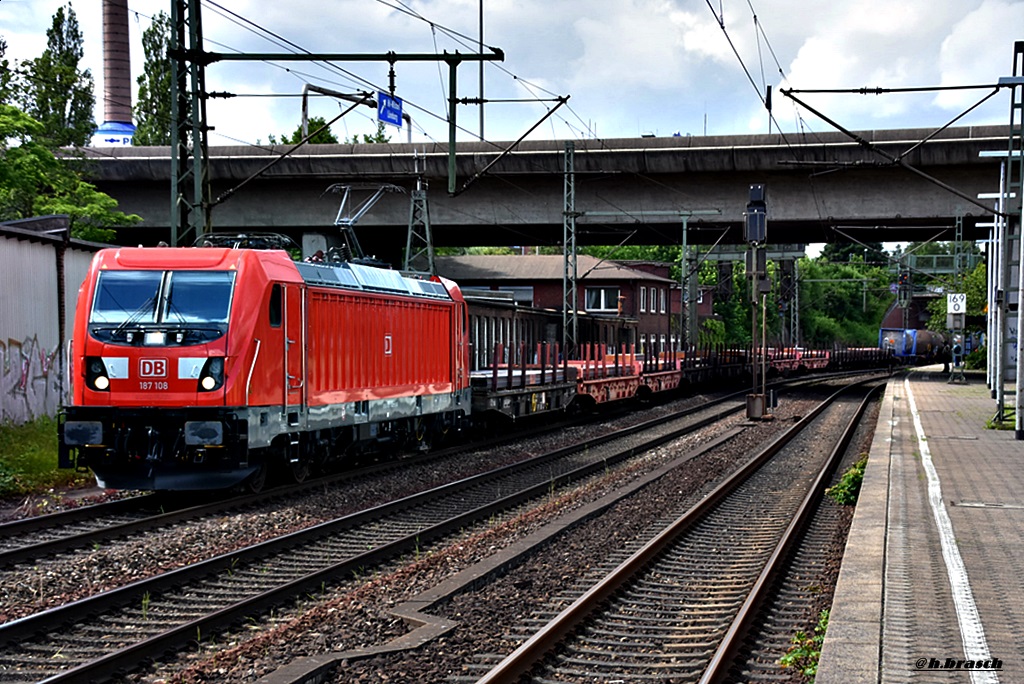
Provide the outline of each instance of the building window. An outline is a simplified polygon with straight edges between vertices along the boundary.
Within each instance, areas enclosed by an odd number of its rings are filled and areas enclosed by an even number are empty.
[[[666,289],[660,289],[660,313],[662,314],[666,313],[667,291]]]
[[[498,291],[513,293],[513,301],[522,306],[533,306],[534,300],[534,288],[531,286],[498,286]]]
[[[639,307],[639,312],[644,313],[647,309],[647,290],[645,286],[640,286],[639,291],[640,298]]]
[[[615,287],[606,287],[602,288],[586,288],[585,293],[585,306],[587,311],[602,312],[618,312],[618,306],[619,288]]]

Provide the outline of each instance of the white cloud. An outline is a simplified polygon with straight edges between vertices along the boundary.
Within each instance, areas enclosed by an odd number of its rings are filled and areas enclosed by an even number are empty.
[[[841,4],[826,24],[810,26],[789,68],[790,84],[803,89],[910,88],[977,82],[976,75],[998,61],[995,53],[1002,52],[1007,62],[1013,46],[1013,33],[1024,13],[1024,2],[967,0],[955,3],[935,3],[928,0],[910,0],[902,3],[860,2]],[[908,93],[892,93],[880,95],[834,95],[808,94],[799,97],[847,127],[886,128],[944,125],[950,117],[950,112],[973,98],[970,94],[944,95]],[[987,121],[994,117],[995,108],[988,108],[977,115]]]
[[[965,15],[953,25],[941,44],[938,63],[940,71],[939,85],[949,86],[995,84],[1001,76],[1009,76],[1012,68],[1012,41],[1022,39],[1021,27],[1024,22],[1024,3],[1001,0],[985,0],[977,9]],[[960,110],[976,102],[986,91],[944,91],[934,97],[935,106],[949,110]]]
[[[610,96],[627,98],[638,89],[665,90],[687,84],[688,75],[686,69],[687,56],[683,45],[683,37],[687,15],[673,10],[669,3],[656,0],[633,0],[616,4],[613,14],[579,18],[573,25],[574,31],[583,43],[583,53],[569,63],[572,70],[571,84],[576,88],[601,87],[608,91]]]

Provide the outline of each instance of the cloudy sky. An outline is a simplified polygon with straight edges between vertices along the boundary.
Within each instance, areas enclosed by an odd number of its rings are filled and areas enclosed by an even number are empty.
[[[1024,39],[1024,0],[584,0],[203,0],[203,24],[207,51],[277,53],[296,50],[353,54],[477,52],[480,2],[484,9],[484,44],[502,49],[505,61],[485,63],[484,97],[498,101],[486,106],[483,136],[492,141],[513,140],[528,132],[553,106],[552,98],[569,95],[569,102],[536,128],[530,137],[552,139],[762,133],[769,131],[769,115],[761,101],[767,84],[773,87],[773,126],[788,131],[831,131],[832,127],[779,93],[780,89],[837,89],[991,85],[1011,71],[1013,41]],[[214,64],[207,68],[207,90],[232,92],[240,97],[209,102],[210,145],[266,142],[269,134],[290,133],[300,122],[300,94],[307,83],[345,92],[388,87],[388,65],[384,62],[313,63],[270,61]],[[846,128],[857,130],[942,126],[990,93],[991,89],[904,94],[802,94],[798,96]],[[413,119],[412,140],[418,142],[447,140],[448,67],[436,62],[398,62],[395,66],[396,93]],[[0,0],[0,34],[8,43],[7,59],[37,57],[44,49],[52,15],[64,3],[56,0]],[[102,93],[102,0],[73,0],[85,42],[84,66],[93,72],[98,96]],[[141,34],[158,11],[170,12],[169,0],[129,0],[133,80],[142,70]],[[958,124],[1003,124],[1009,121],[1009,94],[1004,89]],[[345,117],[332,127],[339,139],[375,131],[375,110],[364,108]],[[465,61],[458,69],[458,98],[479,98],[479,64]],[[480,135],[479,107],[458,105],[459,139],[468,140]],[[337,100],[314,97],[310,113],[330,119],[342,112]],[[406,141],[407,132],[390,129],[394,141]],[[96,121],[103,121],[102,104],[97,103]]]

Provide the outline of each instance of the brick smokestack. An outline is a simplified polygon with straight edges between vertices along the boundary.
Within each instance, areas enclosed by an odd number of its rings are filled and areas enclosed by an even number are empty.
[[[131,81],[129,33],[128,0],[103,0],[104,85],[103,89],[105,122],[132,123]]]

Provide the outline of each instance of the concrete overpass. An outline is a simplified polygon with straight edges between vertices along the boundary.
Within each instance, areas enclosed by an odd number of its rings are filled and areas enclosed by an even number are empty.
[[[769,240],[773,243],[951,240],[957,216],[962,217],[965,239],[985,239],[991,214],[967,199],[999,190],[999,159],[979,156],[982,151],[1007,151],[1008,126],[950,128],[919,145],[932,131],[919,129],[861,132],[862,144],[840,133],[586,140],[575,142],[576,204],[580,244],[678,244],[683,222],[675,212],[717,210],[721,213],[690,218],[690,244],[711,244],[726,234],[723,243],[741,243],[743,217],[750,183],[765,183],[768,192]],[[213,208],[213,227],[217,232],[276,231],[298,238],[307,233],[334,234],[339,196],[323,192],[333,183],[389,183],[412,189],[419,169],[429,185],[429,211],[436,246],[509,245],[557,245],[562,238],[565,143],[560,141],[523,141],[460,194],[448,196],[446,145],[401,144],[313,145],[302,147]],[[138,147],[88,149],[90,181],[118,200],[121,210],[143,216],[144,224],[121,233],[121,242],[152,244],[169,236],[170,205],[169,148]],[[355,226],[365,251],[393,259],[404,244],[410,212],[409,194],[387,194]],[[215,198],[251,177],[288,147],[212,147],[210,175]],[[457,187],[495,161],[501,147],[473,141],[457,145]],[[958,192],[960,196],[891,161],[895,157]]]

